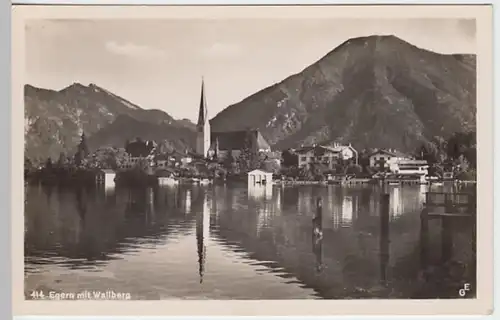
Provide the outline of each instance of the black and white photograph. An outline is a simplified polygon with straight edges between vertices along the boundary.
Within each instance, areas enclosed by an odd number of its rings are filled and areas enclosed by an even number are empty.
[[[190,18],[100,18],[36,18],[24,20],[23,94],[24,100],[24,300],[262,300],[477,299],[478,175],[480,160],[477,152],[478,46],[477,19],[464,17],[383,17],[372,16],[312,17],[212,18],[207,15]]]

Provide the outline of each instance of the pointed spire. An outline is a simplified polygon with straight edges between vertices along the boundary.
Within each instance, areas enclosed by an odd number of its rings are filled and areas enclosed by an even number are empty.
[[[201,94],[199,110],[198,126],[203,126],[206,122],[208,120],[207,117],[207,108],[205,95],[204,84],[204,77],[202,77],[201,90]]]

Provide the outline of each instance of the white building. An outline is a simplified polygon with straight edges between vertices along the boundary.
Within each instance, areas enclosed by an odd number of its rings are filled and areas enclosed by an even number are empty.
[[[384,168],[389,168],[389,163],[392,161],[404,160],[408,160],[408,158],[403,154],[397,151],[393,150],[378,149],[369,155],[369,161],[370,167],[375,168],[380,168],[381,162],[385,163],[384,164]]]
[[[392,159],[394,160],[389,161],[389,167],[390,171],[394,174],[401,175],[407,175],[428,176],[428,165],[427,161],[423,160],[398,159]]]
[[[271,185],[272,183],[272,173],[257,169],[252,171],[248,172],[248,182],[249,186],[252,186],[257,184],[264,185]]]
[[[338,144],[335,144],[332,146],[314,145],[300,148],[295,151],[298,156],[298,163],[299,167],[307,166],[312,163],[321,163],[328,166],[331,169],[342,160],[347,161],[352,159],[357,164],[358,153],[350,144],[346,146]]]

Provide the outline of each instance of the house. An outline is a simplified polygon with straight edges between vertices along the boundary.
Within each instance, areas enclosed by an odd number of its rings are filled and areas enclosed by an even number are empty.
[[[272,183],[272,173],[257,169],[254,170],[249,172],[248,173],[248,184],[249,186],[258,185],[271,185]]]
[[[398,159],[396,158],[389,161],[389,168],[392,173],[399,175],[409,175],[428,176],[428,165],[427,161],[423,160],[403,159]]]
[[[140,164],[145,164],[149,166],[153,166],[154,165],[153,161],[155,149],[157,145],[154,141],[150,140],[143,141],[142,139],[138,138],[134,141],[130,142],[126,141],[125,150],[128,156],[126,160],[120,167],[122,169],[130,169],[135,167]]]
[[[299,167],[309,166],[312,163],[321,163],[328,166],[329,169],[333,169],[335,165],[343,161],[347,161],[352,160],[357,163],[358,154],[356,150],[350,145],[341,145],[336,142],[333,146],[315,145],[298,148],[295,152],[298,156],[298,163]]]
[[[159,185],[167,185],[178,184],[178,180],[175,179],[175,174],[173,170],[167,169],[159,169],[155,172],[155,176],[157,177]]]
[[[167,168],[171,159],[171,157],[167,154],[158,154],[160,155],[155,155],[153,158],[153,160],[155,168],[160,169]]]
[[[185,165],[189,164],[193,162],[193,158],[191,156],[187,155],[183,157],[179,160],[181,160],[181,164],[184,165]]]
[[[104,184],[105,187],[114,187],[115,185],[116,172],[114,170],[108,169],[102,169],[97,172],[96,177],[96,182]]]
[[[389,168],[389,162],[392,161],[408,159],[404,154],[395,150],[389,149],[390,150],[384,149],[377,149],[376,151],[372,152],[369,156],[369,163],[370,167],[375,168],[380,168],[382,161],[384,164],[384,168]]]

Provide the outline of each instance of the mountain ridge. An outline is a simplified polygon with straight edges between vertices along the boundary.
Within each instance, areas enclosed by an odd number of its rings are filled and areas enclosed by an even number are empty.
[[[224,109],[211,119],[211,126],[219,131],[237,130],[247,126],[259,129],[275,148],[281,149],[321,141],[352,142],[356,148],[387,147],[410,151],[419,144],[428,142],[436,136],[445,139],[464,124],[467,130],[475,130],[475,67],[476,55],[442,54],[419,48],[394,36],[369,36],[349,39],[306,68]],[[429,109],[424,104],[436,107],[445,128],[441,131],[429,118]],[[404,127],[386,133],[388,127],[401,121],[411,129],[405,138]],[[387,121],[376,115],[387,115],[392,121]],[[451,116],[457,116],[454,120],[445,119]],[[394,107],[383,109],[383,105]],[[372,117],[371,125],[367,115]],[[383,100],[394,99],[388,103]]]
[[[102,131],[117,138],[107,137],[104,133],[98,134],[105,146],[107,141],[119,146],[123,145],[130,132],[141,132],[142,128],[150,126],[149,133],[154,132],[157,139],[166,140],[170,139],[172,144],[182,149],[191,148],[193,139],[188,132],[193,128],[185,120],[177,121],[167,113],[157,109],[145,109],[111,92],[92,83],[86,86],[80,83],[74,83],[58,91],[40,88],[27,84],[25,86],[25,155],[33,160],[40,162],[44,161],[49,157],[53,159],[58,158],[61,153],[69,155],[73,154],[83,131],[87,136],[91,149],[95,149],[102,144],[96,142],[94,135]],[[119,126],[123,121],[125,116],[129,124],[138,128]],[[120,144],[116,142],[123,140]],[[118,123],[114,124],[118,118]]]
[[[337,142],[350,143],[357,149],[372,148],[389,148],[412,152],[419,145],[444,140],[457,131],[474,131],[476,124],[476,56],[472,54],[441,54],[419,48],[392,35],[350,38],[304,69],[227,107],[210,120],[212,131],[236,131],[251,127],[259,130],[275,149],[284,149],[304,144]],[[118,145],[135,134],[162,140],[167,139],[178,149],[188,149],[194,147],[195,124],[187,119],[177,120],[161,110],[145,109],[93,83],[86,85],[74,83],[58,91],[39,88],[29,85],[25,85],[25,118],[26,154],[31,157],[54,157],[74,149],[79,140],[81,131],[85,132],[93,149],[100,144]]]

